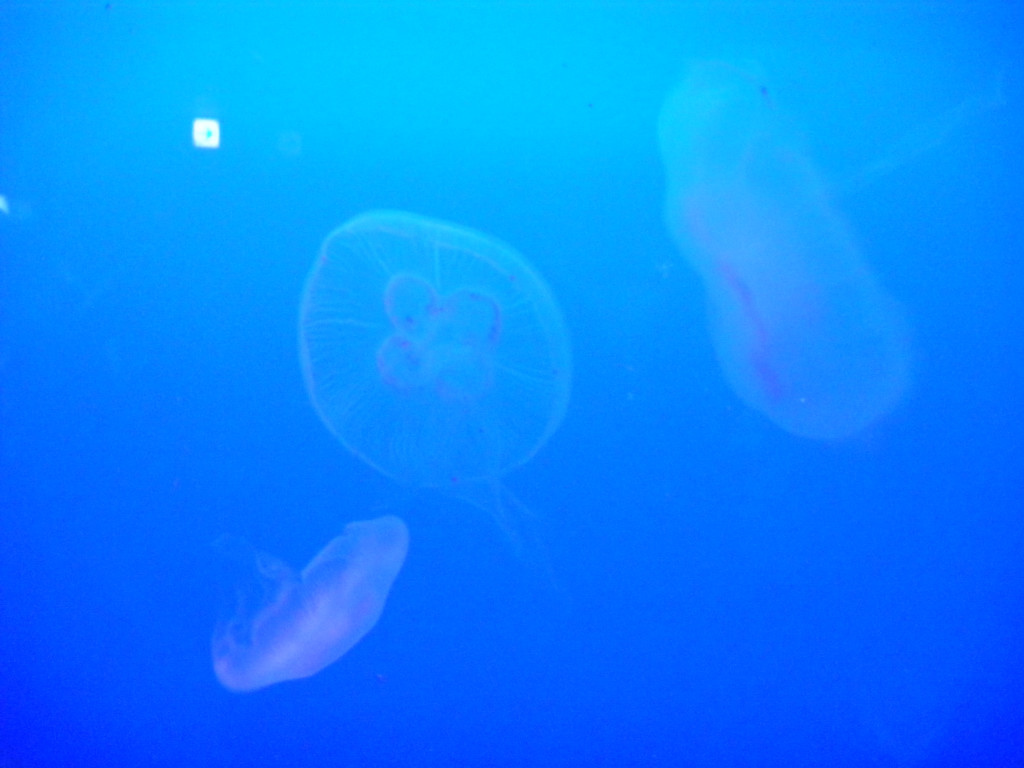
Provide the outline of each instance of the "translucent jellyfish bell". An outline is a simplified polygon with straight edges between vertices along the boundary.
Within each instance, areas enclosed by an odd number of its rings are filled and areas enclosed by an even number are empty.
[[[306,282],[298,319],[300,356],[308,393],[323,423],[354,454],[385,475],[408,485],[440,489],[487,509],[511,533],[510,512],[519,506],[499,483],[500,476],[529,460],[556,430],[565,414],[570,392],[571,360],[568,338],[557,304],[544,282],[512,247],[470,229],[403,212],[375,211],[354,218],[328,235]]]
[[[408,550],[409,536],[404,522],[395,516],[385,516],[374,520],[349,523],[341,535],[331,540],[300,573],[273,556],[246,547],[233,555],[252,571],[247,588],[240,591],[233,616],[218,625],[212,644],[213,668],[223,687],[236,692],[252,691],[284,681],[312,676],[343,656],[373,628],[382,613],[388,593],[401,568]]]
[[[848,224],[834,207],[819,173],[802,148],[798,134],[757,77],[729,64],[706,62],[694,66],[686,79],[666,99],[659,118],[658,136],[667,182],[665,221],[677,246],[702,279],[706,289],[710,329],[719,364],[729,384],[743,401],[792,434],[815,439],[836,440],[856,435],[890,412],[903,398],[910,380],[909,330],[901,307],[888,293],[863,259]]]

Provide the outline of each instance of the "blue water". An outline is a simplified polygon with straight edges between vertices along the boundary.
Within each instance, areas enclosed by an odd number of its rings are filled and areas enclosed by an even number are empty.
[[[1014,3],[429,3],[114,3],[7,3],[0,7],[0,672],[0,766],[722,766],[1018,767],[1024,764],[1024,527],[1022,185],[1022,15]],[[308,400],[297,356],[297,316],[303,282],[324,237],[349,218],[374,208],[407,210],[469,226],[514,245],[550,285],[572,337],[574,386],[564,423],[531,461],[502,479],[526,508],[547,568],[530,568],[488,514],[449,495],[398,486],[352,456],[322,425]],[[856,437],[834,443],[793,436],[736,397],[715,360],[700,281],[663,223],[665,180],[655,132],[660,105],[695,60],[757,66],[774,107],[787,115],[873,272],[905,309],[912,332],[912,385],[893,411]],[[212,673],[210,639],[232,590],[213,542],[230,534],[299,567],[350,521],[396,513],[410,526],[410,551],[379,623],[348,655],[313,677],[242,695],[223,690]],[[190,131],[197,116],[220,121],[220,149],[195,149]]]

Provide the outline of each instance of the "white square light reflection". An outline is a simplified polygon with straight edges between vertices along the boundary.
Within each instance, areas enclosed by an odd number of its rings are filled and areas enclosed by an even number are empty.
[[[220,139],[220,127],[218,121],[214,119],[196,118],[193,123],[193,144],[198,148],[215,149],[219,147]]]

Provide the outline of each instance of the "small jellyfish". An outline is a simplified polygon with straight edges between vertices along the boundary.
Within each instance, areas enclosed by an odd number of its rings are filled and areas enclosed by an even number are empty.
[[[255,567],[261,589],[258,597],[243,593],[234,616],[216,628],[212,644],[213,669],[220,683],[229,690],[245,693],[284,681],[312,676],[341,657],[371,630],[382,613],[389,591],[401,568],[408,549],[408,531],[403,521],[393,516],[351,523],[298,574],[277,558],[256,552]]]

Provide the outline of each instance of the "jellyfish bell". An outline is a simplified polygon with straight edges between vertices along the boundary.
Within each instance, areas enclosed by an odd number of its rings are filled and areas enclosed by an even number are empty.
[[[299,351],[307,391],[322,422],[349,451],[386,476],[406,485],[440,490],[489,511],[509,533],[523,509],[500,484],[502,475],[530,460],[562,422],[570,395],[571,359],[568,337],[558,306],[544,281],[511,246],[470,229],[405,212],[375,211],[355,217],[327,236],[305,284],[299,315]]]
[[[729,64],[702,61],[666,99],[659,118],[658,135],[666,179],[665,223],[677,247],[704,282],[710,334],[725,379],[741,400],[792,435],[835,442],[857,436],[889,414],[902,400],[910,384],[910,335],[901,305],[889,294],[862,255],[851,228],[833,202],[817,168],[804,149],[800,134],[757,77]]]
[[[382,613],[389,591],[403,564],[408,549],[409,533],[402,519],[390,515],[372,520],[349,523],[342,534],[329,542],[299,574],[273,556],[234,543],[226,553],[235,561],[245,558],[252,570],[248,586],[240,591],[233,615],[217,627],[212,642],[213,669],[221,685],[234,692],[249,692],[284,681],[310,677],[342,657],[372,629]]]

